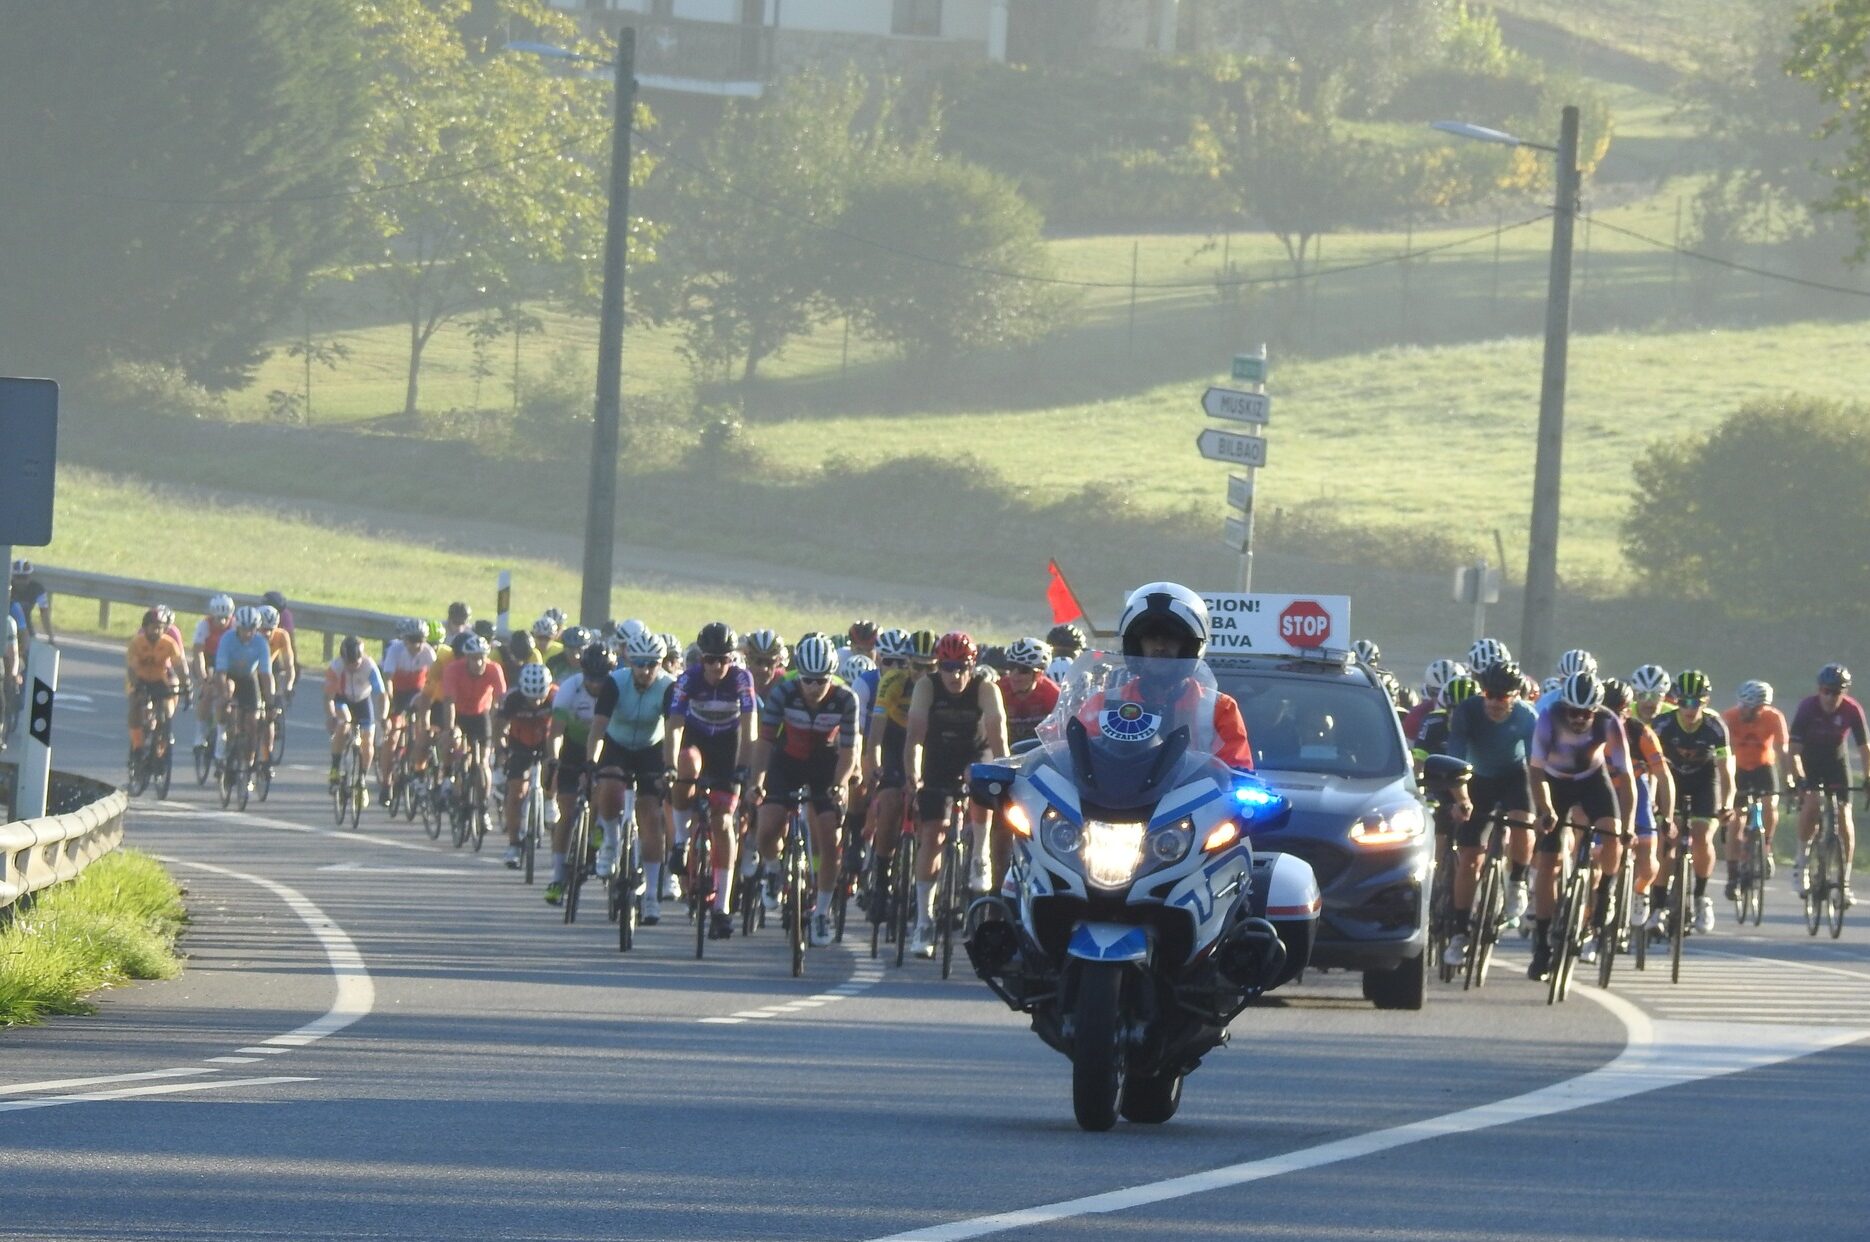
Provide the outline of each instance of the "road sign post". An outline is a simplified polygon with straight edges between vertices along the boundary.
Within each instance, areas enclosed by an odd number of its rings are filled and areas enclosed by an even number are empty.
[[[1257,468],[1266,464],[1267,441],[1261,437],[1208,428],[1198,435],[1196,442],[1199,451],[1204,458]]]
[[[510,633],[511,571],[500,570],[497,577],[496,620],[496,632],[503,637]]]
[[[1239,553],[1239,591],[1244,594],[1251,591],[1255,471],[1266,464],[1267,444],[1262,437],[1208,427],[1197,436],[1197,447],[1204,459],[1225,461],[1246,467],[1246,475],[1229,475],[1226,504],[1242,515],[1224,519],[1224,542]],[[1233,380],[1248,386],[1244,389],[1207,387],[1201,403],[1205,416],[1263,428],[1270,420],[1271,401],[1265,390],[1268,365],[1266,345],[1260,344],[1255,351],[1233,355],[1231,373]]]
[[[18,819],[42,818],[46,812],[52,738],[53,710],[58,678],[60,652],[51,642],[41,640],[32,643],[27,656],[23,689],[25,694],[23,744],[18,762],[15,814]]]

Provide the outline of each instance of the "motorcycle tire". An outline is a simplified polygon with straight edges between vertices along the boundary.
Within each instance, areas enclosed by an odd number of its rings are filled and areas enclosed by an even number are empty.
[[[1094,1132],[1109,1131],[1115,1124],[1125,1079],[1124,1051],[1119,1042],[1124,969],[1120,964],[1087,962],[1083,965],[1077,988],[1072,1055],[1072,1089],[1074,1116],[1082,1129]]]
[[[1122,1116],[1133,1123],[1160,1124],[1170,1120],[1178,1109],[1183,1087],[1183,1074],[1164,1074],[1131,1078],[1125,1084],[1121,1095],[1120,1110]]]

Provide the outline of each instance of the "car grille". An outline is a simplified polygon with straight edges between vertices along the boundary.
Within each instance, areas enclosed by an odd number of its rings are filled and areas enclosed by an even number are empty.
[[[1289,841],[1266,841],[1265,847],[1300,858],[1311,866],[1321,892],[1328,889],[1350,865],[1350,858],[1339,850],[1325,843],[1310,839],[1296,838]]]

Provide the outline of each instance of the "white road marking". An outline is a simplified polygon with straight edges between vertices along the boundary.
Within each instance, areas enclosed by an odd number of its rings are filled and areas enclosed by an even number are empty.
[[[42,1090],[61,1090],[105,1083],[196,1076],[219,1072],[195,1067],[179,1067],[159,1070],[110,1075],[37,1081],[0,1086],[0,1095],[9,1095]]]
[[[276,1047],[253,1046],[236,1049],[241,1053],[256,1053],[274,1055],[288,1051],[288,1049]]]
[[[221,1056],[208,1058],[207,1063],[220,1064],[248,1064],[260,1062],[263,1058],[255,1056]]]
[[[62,1096],[42,1097],[0,1102],[0,1112],[22,1111],[80,1103],[106,1101],[143,1096],[214,1090],[246,1086],[254,1087],[284,1083],[318,1081],[314,1078],[293,1075],[243,1079],[224,1079],[207,1082],[166,1084]]]
[[[258,827],[272,830],[331,837],[400,849],[448,855],[451,851],[424,844],[376,836],[358,832],[309,826],[263,815],[204,807],[171,807],[158,804],[137,804],[132,807],[135,814],[174,818],[226,820],[244,827]]]
[[[1780,1025],[1687,1022],[1651,1019],[1627,1000],[1582,986],[1577,992],[1607,1008],[1626,1028],[1625,1050],[1601,1068],[1515,1097],[1395,1127],[1378,1130],[1274,1156],[1090,1196],[981,1217],[953,1221],[887,1236],[874,1242],[957,1242],[1078,1217],[1113,1213],[1357,1159],[1433,1139],[1471,1133],[1620,1100],[1640,1094],[1790,1060],[1870,1036],[1870,1028],[1843,1031]]]
[[[859,995],[883,980],[883,970],[865,960],[855,967],[852,976],[844,983],[807,997],[786,1001],[775,1001],[763,1006],[736,1012],[730,1016],[696,1018],[697,1023],[719,1025],[739,1024],[790,1017],[812,1009],[820,1008]]]

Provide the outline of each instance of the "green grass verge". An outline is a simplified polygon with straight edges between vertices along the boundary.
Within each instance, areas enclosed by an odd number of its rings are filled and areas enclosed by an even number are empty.
[[[182,970],[174,942],[187,919],[181,888],[155,859],[133,850],[120,849],[92,864],[73,881],[42,892],[29,911],[16,915],[0,934],[0,1026],[29,1025],[48,1015],[83,1014],[95,1010],[86,998],[98,989],[129,980],[171,978]]]

